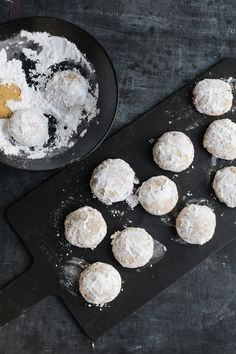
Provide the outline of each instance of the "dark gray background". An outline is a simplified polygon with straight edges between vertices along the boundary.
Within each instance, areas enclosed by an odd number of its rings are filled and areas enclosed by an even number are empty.
[[[120,102],[113,132],[134,119],[143,112],[224,57],[229,56],[236,56],[236,2],[232,0],[180,0],[99,0],[63,0],[20,0],[0,0],[0,21],[4,22],[13,17],[37,15],[59,17],[79,25],[97,38],[105,48],[112,59],[117,73],[120,92]],[[173,285],[159,296],[155,298],[94,343],[94,350],[90,340],[85,337],[71,316],[57,298],[48,297],[29,310],[26,314],[0,330],[0,354],[41,354],[45,353],[60,354],[114,353],[177,354],[182,353],[191,354],[198,353],[231,354],[236,353],[236,240],[215,255],[206,260],[194,270]],[[53,174],[55,172],[27,172],[0,165],[0,288],[27,268],[32,259],[5,220],[5,211],[10,204]]]

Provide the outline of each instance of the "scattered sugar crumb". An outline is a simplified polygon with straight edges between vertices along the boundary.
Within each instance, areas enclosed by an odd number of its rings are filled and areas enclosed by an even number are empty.
[[[151,144],[152,144],[156,141],[154,140],[156,139],[152,138],[147,141]]]
[[[199,121],[196,122],[187,127],[185,130],[188,131],[194,130],[194,129],[199,127],[200,123]]]
[[[109,209],[109,211],[113,217],[120,217],[124,216],[125,212],[117,209]]]
[[[83,137],[84,137],[88,130],[86,129],[84,129],[80,134],[79,136],[82,138]]]
[[[131,209],[133,209],[137,206],[139,202],[138,197],[136,194],[131,194],[133,195],[129,195],[126,199],[127,200],[125,200],[127,204],[128,204]]]
[[[179,175],[178,174],[174,174],[172,178],[174,179],[179,177]]]
[[[160,217],[161,222],[162,222],[168,226],[173,226],[173,221],[172,223],[171,217],[165,215]]]
[[[211,164],[212,166],[216,166],[217,164],[218,159],[214,156],[212,156],[211,159]]]

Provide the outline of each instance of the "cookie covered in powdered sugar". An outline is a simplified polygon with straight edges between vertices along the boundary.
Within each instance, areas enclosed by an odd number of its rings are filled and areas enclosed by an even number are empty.
[[[49,139],[48,132],[48,121],[46,117],[41,113],[33,110],[25,109],[21,109],[15,111],[9,119],[8,122],[8,130],[9,134],[13,137],[18,144],[31,147],[42,146]]]
[[[227,160],[232,160],[236,158],[236,123],[235,123],[229,119],[219,119],[221,120],[216,120],[209,125],[204,136],[203,143],[204,148],[211,154],[215,157]]]
[[[78,72],[70,70],[63,71],[59,71],[53,74],[53,76],[48,82],[45,89],[45,96],[48,101],[58,110],[62,112],[69,113],[73,112],[77,110],[83,106],[86,100],[88,93],[89,85],[87,80]]]
[[[176,219],[176,229],[179,236],[186,242],[190,244],[195,244],[202,245],[209,241],[213,236],[215,231],[216,223],[216,217],[213,211],[209,207],[201,205],[194,204],[190,204],[181,210],[179,214]]]
[[[194,148],[192,143],[189,137],[185,134],[179,131],[171,131],[165,133],[158,139],[153,148],[153,156],[154,160],[158,166],[164,170],[175,172],[180,172],[188,168],[191,164],[194,158]]]
[[[232,105],[233,98],[232,91],[230,84],[222,80],[218,79],[205,79],[198,82],[194,88],[193,93],[193,102],[196,108],[200,113],[211,116],[218,116],[223,114],[227,112],[231,109]]]
[[[106,235],[107,231],[107,226],[105,221],[101,213],[97,210],[93,208],[88,206],[84,206],[68,214],[66,218],[64,223],[65,227],[65,239],[73,245],[82,248],[88,248],[95,249],[99,243],[103,240]]]
[[[234,166],[230,166],[221,169],[216,172],[213,182],[213,188],[219,200],[224,203],[229,207],[231,208],[235,208],[236,206],[236,167]]]
[[[110,205],[113,203],[123,201],[130,195],[132,194],[135,178],[135,174],[133,170],[128,163],[121,159],[107,159],[97,166],[93,172],[90,182],[91,189],[94,196],[104,203]]]
[[[109,264],[104,263],[100,262],[97,262],[90,265],[86,268],[82,272],[79,278],[79,289],[81,294],[87,302],[97,305],[102,305],[112,301],[119,295],[121,288],[122,282],[121,277],[118,271],[114,267]]]
[[[132,227],[128,227],[121,231],[117,232],[111,236],[112,241],[111,243],[112,247],[112,251],[116,259],[123,267],[130,268],[134,268],[141,267],[148,263],[153,256],[154,248],[154,243],[153,239],[145,230],[141,228]]]
[[[178,201],[178,191],[175,183],[167,177],[162,175],[160,176],[155,176],[142,183],[142,184],[138,192],[139,201],[142,206],[145,210],[151,214],[156,215],[163,215],[168,213],[174,208]]]

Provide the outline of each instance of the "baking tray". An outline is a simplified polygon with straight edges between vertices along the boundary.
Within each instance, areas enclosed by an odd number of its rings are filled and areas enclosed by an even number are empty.
[[[230,165],[230,161],[216,160],[202,147],[203,135],[208,125],[214,118],[204,116],[199,114],[192,105],[191,94],[196,81],[193,81],[106,141],[91,155],[79,162],[69,166],[13,205],[8,211],[8,219],[33,256],[33,264],[30,269],[0,292],[0,323],[4,325],[34,303],[49,294],[55,294],[62,299],[87,335],[92,338],[98,337],[193,268],[200,262],[236,237],[236,218],[235,211],[216,200],[211,187],[212,179],[216,170],[224,166]],[[92,196],[89,186],[89,179],[94,168],[104,159],[120,157],[130,164],[141,182],[152,176],[163,174],[174,180],[178,188],[180,199],[175,209],[167,215],[162,217],[150,215],[139,205],[133,210],[124,202],[106,206]],[[77,260],[83,258],[89,263],[99,261],[108,262],[117,268],[124,282],[122,292],[112,303],[102,308],[88,305],[77,291],[73,287],[67,273],[68,269],[73,273]],[[167,247],[167,253],[158,263],[136,270],[121,268],[112,255],[109,235],[125,226],[143,227],[155,238]],[[89,205],[97,209],[103,214],[108,226],[108,235],[94,251],[81,249],[71,246],[65,241],[63,223],[66,215],[73,210],[84,205]],[[163,133],[172,130],[178,130],[186,132],[193,142],[195,149],[195,158],[193,164],[186,171],[177,174],[161,170],[152,160],[152,142]],[[202,246],[184,244],[178,239],[174,226],[175,215],[189,202],[204,204],[214,208],[217,219],[217,224],[215,234],[211,241]],[[227,58],[199,77],[222,78],[236,77],[236,60]],[[233,111],[223,115],[236,121]]]

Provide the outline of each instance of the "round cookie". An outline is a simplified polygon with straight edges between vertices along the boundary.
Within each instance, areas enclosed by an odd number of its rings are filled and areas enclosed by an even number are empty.
[[[117,232],[111,236],[112,242],[112,251],[116,259],[123,267],[130,268],[134,268],[141,267],[148,263],[153,256],[154,248],[154,244],[153,239],[144,229],[140,228],[131,227],[127,227],[122,231]]]
[[[204,148],[211,154],[216,157],[227,160],[232,160],[236,158],[236,124],[229,119],[221,119],[213,122],[209,125],[204,136],[203,143]]]
[[[49,139],[48,132],[48,121],[46,117],[42,114],[36,111],[32,110],[25,110],[21,109],[14,112],[8,121],[8,130],[9,134],[13,137],[18,144],[27,146],[31,147],[36,146],[41,146]]]
[[[193,93],[193,102],[196,108],[200,113],[211,116],[218,116],[223,114],[227,112],[231,109],[232,105],[233,98],[232,91],[230,84],[222,80],[218,79],[205,79],[198,82],[194,88]]]
[[[83,270],[79,278],[79,289],[81,294],[87,302],[97,305],[102,305],[109,302],[113,301],[119,294],[121,289],[121,278],[119,272],[112,266],[108,264],[100,262],[96,262],[87,267],[85,270]]]
[[[45,95],[47,99],[54,107],[62,112],[68,113],[76,111],[79,108],[84,105],[87,97],[89,86],[87,80],[78,72],[69,70],[55,72],[53,76],[48,82],[45,89]]]
[[[84,206],[68,214],[66,218],[64,223],[65,227],[65,238],[73,245],[82,248],[89,248],[94,249],[104,238],[107,232],[107,228],[106,223],[101,213],[97,210],[93,208],[88,206]]]
[[[172,180],[165,176],[155,176],[142,183],[140,188],[138,194],[139,201],[145,210],[151,214],[156,215],[163,215],[168,213],[174,208],[177,203],[178,199],[178,193],[176,185]]]
[[[213,188],[219,200],[224,203],[229,207],[231,208],[235,208],[236,206],[236,167],[234,166],[229,166],[231,167],[226,167],[221,169],[216,172],[213,182]]]
[[[187,135],[179,131],[171,131],[165,133],[158,139],[153,148],[153,156],[154,160],[158,166],[164,170],[175,172],[180,172],[188,168],[191,164],[194,158],[194,149],[193,145],[191,141]]]
[[[176,219],[176,227],[178,235],[186,242],[190,244],[197,244],[202,245],[209,241],[213,236],[215,231],[216,223],[216,217],[212,210],[209,207],[195,204],[190,204],[181,210],[179,214]]]
[[[91,189],[94,196],[107,205],[111,205],[112,203],[119,202],[124,200],[132,193],[135,175],[134,171],[132,169],[128,163],[121,159],[107,159],[97,166],[93,172],[90,182]]]

